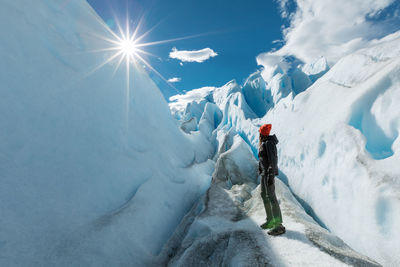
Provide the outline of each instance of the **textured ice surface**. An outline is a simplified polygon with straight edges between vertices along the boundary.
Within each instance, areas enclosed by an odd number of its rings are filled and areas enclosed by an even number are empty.
[[[258,71],[249,76],[242,88],[242,92],[246,101],[249,106],[258,117],[264,116],[267,111],[273,106],[272,98],[270,90],[266,90],[266,84]]]
[[[316,60],[315,61],[308,64],[306,64],[303,66],[302,67],[302,71],[309,76],[310,80],[313,82],[314,82],[319,78],[323,76],[329,69],[329,67],[327,61],[325,57],[322,56]]]
[[[125,68],[121,68],[114,73],[117,62],[113,62],[93,72],[111,54],[92,51],[110,47],[102,38],[113,38],[102,21],[85,1],[21,1],[3,0],[0,5],[0,22],[4,27],[0,44],[0,228],[0,266],[108,266],[145,265],[158,253],[182,218],[198,198],[208,187],[214,165],[204,160],[209,157],[207,147],[201,152],[195,149],[195,144],[177,126],[161,93],[140,66],[132,68],[130,90],[127,92]],[[205,163],[199,165],[191,165],[196,158]]]

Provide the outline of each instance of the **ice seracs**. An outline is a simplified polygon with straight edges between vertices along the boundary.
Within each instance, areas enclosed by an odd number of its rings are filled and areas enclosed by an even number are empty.
[[[325,57],[321,56],[313,62],[305,64],[301,67],[301,70],[308,76],[312,83],[314,83],[317,79],[321,77],[329,70],[329,66],[327,61]]]
[[[264,116],[267,111],[273,106],[273,101],[272,96],[270,90],[266,90],[266,84],[260,73],[261,72],[256,72],[251,75],[247,79],[241,90],[248,105],[258,117]]]

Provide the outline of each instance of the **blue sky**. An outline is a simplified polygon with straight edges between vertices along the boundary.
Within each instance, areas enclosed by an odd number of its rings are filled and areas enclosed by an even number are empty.
[[[127,10],[134,26],[140,17],[144,15],[144,22],[141,33],[157,25],[155,29],[145,38],[148,42],[200,34],[205,34],[199,37],[149,47],[145,49],[160,58],[148,57],[152,65],[157,70],[167,79],[174,77],[181,78],[181,81],[173,84],[179,92],[207,86],[220,86],[235,78],[238,83],[242,83],[248,75],[257,70],[256,56],[277,46],[273,41],[282,38],[281,31],[281,26],[284,22],[279,13],[279,6],[273,0],[229,0],[198,0],[192,1],[178,0],[88,0],[97,13],[116,31],[114,19],[125,21]],[[179,60],[169,58],[169,54],[174,46],[179,50],[198,50],[209,47],[219,55],[201,63],[193,62],[184,62],[182,67]],[[152,78],[156,81],[166,97],[176,94],[177,92],[156,76],[152,74]]]
[[[173,84],[174,89],[153,73],[149,73],[166,97],[205,86],[220,86],[233,79],[241,84],[253,72],[261,67],[268,69],[283,60],[292,59],[297,63],[310,63],[323,55],[331,66],[342,57],[359,49],[371,45],[379,39],[393,33],[400,34],[400,0],[365,0],[361,1],[345,0],[203,0],[87,0],[104,20],[116,31],[114,19],[124,22],[128,12],[131,20],[131,27],[135,26],[141,17],[145,16],[140,34],[156,26],[142,42],[149,42],[196,35],[202,35],[198,37],[147,47],[146,51],[158,56],[148,58],[152,66],[166,78],[179,77],[181,81]],[[185,50],[198,50],[209,48],[208,52],[217,55],[201,63],[193,62],[183,62],[168,56],[175,46],[178,51]],[[277,40],[284,40],[284,42],[273,42]]]

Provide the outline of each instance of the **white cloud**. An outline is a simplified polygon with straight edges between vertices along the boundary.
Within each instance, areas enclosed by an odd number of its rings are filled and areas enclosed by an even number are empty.
[[[171,83],[176,83],[181,81],[181,78],[175,77],[168,79],[167,81]]]
[[[174,47],[170,53],[169,56],[171,58],[177,59],[181,61],[182,62],[196,62],[201,63],[210,58],[219,55],[210,48],[206,48],[199,50],[194,50],[190,51],[186,50],[178,50]]]
[[[375,21],[368,19],[377,15],[385,8],[391,4],[396,0],[292,0],[296,3],[297,8],[293,13],[289,15],[288,4],[289,0],[281,0],[277,1],[280,6],[283,17],[287,17],[290,21],[290,26],[283,30],[285,45],[277,51],[262,54],[257,57],[258,63],[262,65],[267,64],[271,56],[285,56],[292,55],[306,62],[312,61],[320,56],[325,56],[330,63],[336,62],[339,58],[360,48],[368,45],[372,39],[377,39],[393,32],[387,26],[386,19],[382,19]]]
[[[281,12],[281,16],[285,18],[287,18],[289,16],[289,12],[288,8],[289,4],[289,0],[279,0],[281,1],[276,1],[279,3]]]

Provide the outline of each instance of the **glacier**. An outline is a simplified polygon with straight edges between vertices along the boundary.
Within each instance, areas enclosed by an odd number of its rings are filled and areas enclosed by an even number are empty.
[[[0,20],[5,26],[0,48],[0,266],[260,266],[399,266],[400,215],[399,156],[400,32],[387,36],[329,66],[323,56],[310,63],[290,69],[286,62],[265,63],[262,56],[256,59],[264,68],[250,75],[242,86],[233,80],[220,87],[205,87],[171,97],[169,104],[140,64],[132,65],[128,82],[125,68],[117,68],[117,62],[104,63],[112,54],[102,51],[110,45],[104,38],[114,38],[105,24],[85,0],[21,1],[4,0],[0,5]],[[273,124],[273,131],[278,137],[280,175],[276,182],[276,191],[282,210],[287,234],[272,238],[258,227],[265,219],[257,172],[258,127],[267,122]]]

